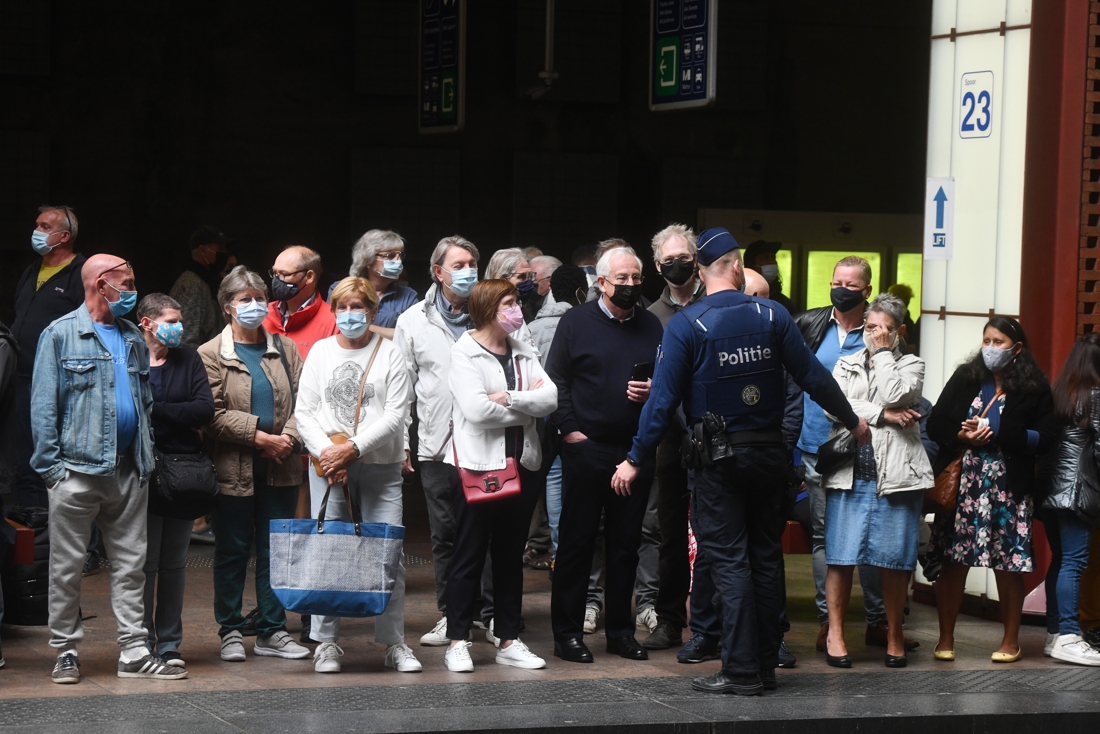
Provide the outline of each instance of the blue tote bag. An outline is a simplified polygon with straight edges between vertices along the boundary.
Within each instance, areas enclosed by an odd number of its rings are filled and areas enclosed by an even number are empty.
[[[349,501],[353,522],[324,520],[331,484],[322,502],[317,519],[270,520],[270,586],[286,610],[304,614],[347,617],[371,617],[383,613],[392,594],[402,554],[405,527],[380,523],[362,523],[358,504]]]

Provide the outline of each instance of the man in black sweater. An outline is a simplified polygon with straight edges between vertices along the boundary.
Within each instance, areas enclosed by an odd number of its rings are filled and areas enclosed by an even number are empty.
[[[647,363],[651,371],[662,336],[662,326],[655,316],[639,306],[642,263],[631,248],[615,248],[604,253],[596,267],[600,298],[569,310],[559,323],[547,361],[547,371],[558,387],[558,408],[550,418],[563,435],[563,481],[558,553],[554,573],[551,607],[556,656],[572,662],[592,662],[593,657],[583,641],[583,626],[588,580],[601,513],[605,513],[606,576],[605,625],[608,651],[629,659],[644,660],[649,656],[634,638],[635,625],[631,607],[643,518],[654,471],[654,455],[645,456],[634,491],[617,492],[610,487],[616,465],[625,459],[638,425],[641,409],[649,395],[650,379],[633,380],[635,366]]]
[[[15,385],[15,418],[16,422],[14,454],[16,483],[19,503],[25,506],[48,507],[46,488],[40,477],[30,466],[29,461],[34,449],[30,427],[30,399],[33,368],[40,335],[54,320],[75,310],[85,299],[80,272],[86,257],[72,252],[79,228],[76,214],[67,206],[42,206],[31,239],[31,246],[40,255],[24,271],[17,286],[15,296],[15,317],[11,332],[19,346]]]

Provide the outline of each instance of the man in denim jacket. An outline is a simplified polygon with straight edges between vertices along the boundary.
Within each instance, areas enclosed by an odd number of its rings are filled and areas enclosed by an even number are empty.
[[[97,522],[111,560],[112,607],[117,620],[121,652],[117,676],[165,680],[187,677],[183,667],[168,666],[147,651],[143,602],[146,541],[147,482],[153,470],[153,436],[149,417],[153,401],[149,381],[149,354],[139,328],[122,318],[136,303],[135,279],[129,263],[111,255],[96,255],[85,261],[81,272],[85,303],[49,325],[39,339],[32,384],[32,433],[36,449],[30,462],[48,487],[50,511],[50,570],[49,611],[50,645],[59,651],[51,679],[56,683],[77,683],[81,679],[76,647],[84,638],[79,608],[82,570],[92,523]]]

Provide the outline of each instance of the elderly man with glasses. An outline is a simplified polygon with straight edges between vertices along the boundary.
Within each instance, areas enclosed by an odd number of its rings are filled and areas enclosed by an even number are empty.
[[[85,550],[93,520],[97,523],[111,559],[111,596],[121,653],[117,668],[118,677],[172,680],[188,677],[185,669],[170,665],[147,650],[143,595],[147,526],[148,480],[154,468],[152,428],[150,422],[153,399],[149,381],[149,353],[140,328],[123,318],[137,303],[134,272],[129,263],[111,255],[93,255],[81,268],[84,302],[76,310],[50,323],[40,338],[34,366],[32,402],[35,407],[31,426],[35,448],[31,463],[48,487],[50,510],[50,567],[49,614],[50,644],[58,654],[52,677],[53,683],[78,683],[81,678],[77,648],[84,635],[80,612],[81,581]]]
[[[547,360],[547,371],[558,387],[558,406],[550,421],[560,430],[564,443],[562,451],[563,480],[558,552],[553,580],[551,613],[556,655],[570,662],[592,663],[593,657],[582,638],[590,570],[601,514],[605,515],[606,578],[605,625],[608,652],[636,661],[649,658],[634,636],[635,622],[631,609],[643,520],[655,467],[653,451],[639,460],[640,476],[632,491],[615,492],[610,486],[616,465],[625,459],[650,389],[650,375],[662,336],[661,321],[639,305],[642,262],[631,248],[617,247],[606,251],[596,264],[600,298],[568,310],[561,318]]]
[[[319,279],[323,271],[320,255],[308,247],[293,245],[284,249],[276,259],[274,265],[270,270],[272,300],[269,304],[269,312],[263,326],[269,333],[284,335],[293,340],[304,360],[313,344],[338,332],[334,315],[318,292]]]
[[[12,333],[19,345],[16,373],[16,424],[14,452],[16,480],[19,503],[25,506],[48,506],[46,488],[37,474],[29,465],[34,448],[30,436],[31,414],[30,405],[31,383],[38,340],[44,329],[56,319],[76,309],[83,301],[84,296],[80,273],[85,260],[84,256],[73,252],[78,230],[77,214],[65,205],[41,206],[29,243],[39,256],[22,273],[15,293],[15,319],[12,325]]]

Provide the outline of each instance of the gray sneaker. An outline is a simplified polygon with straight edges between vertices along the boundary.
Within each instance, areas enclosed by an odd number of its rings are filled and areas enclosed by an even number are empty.
[[[175,680],[187,678],[189,673],[183,668],[166,664],[164,660],[152,654],[147,654],[135,662],[127,662],[120,659],[117,672],[118,678],[138,678],[162,680]]]
[[[74,684],[79,683],[80,679],[79,663],[76,655],[70,652],[66,652],[57,657],[56,663],[51,675],[52,682],[60,684]]]
[[[232,630],[221,638],[221,649],[220,656],[223,661],[232,662],[242,662],[246,660],[246,656],[245,649],[243,645],[243,636],[239,630]]]
[[[295,642],[286,631],[280,630],[270,635],[257,637],[254,647],[254,655],[278,657],[288,659],[303,659],[311,656],[311,651]]]

